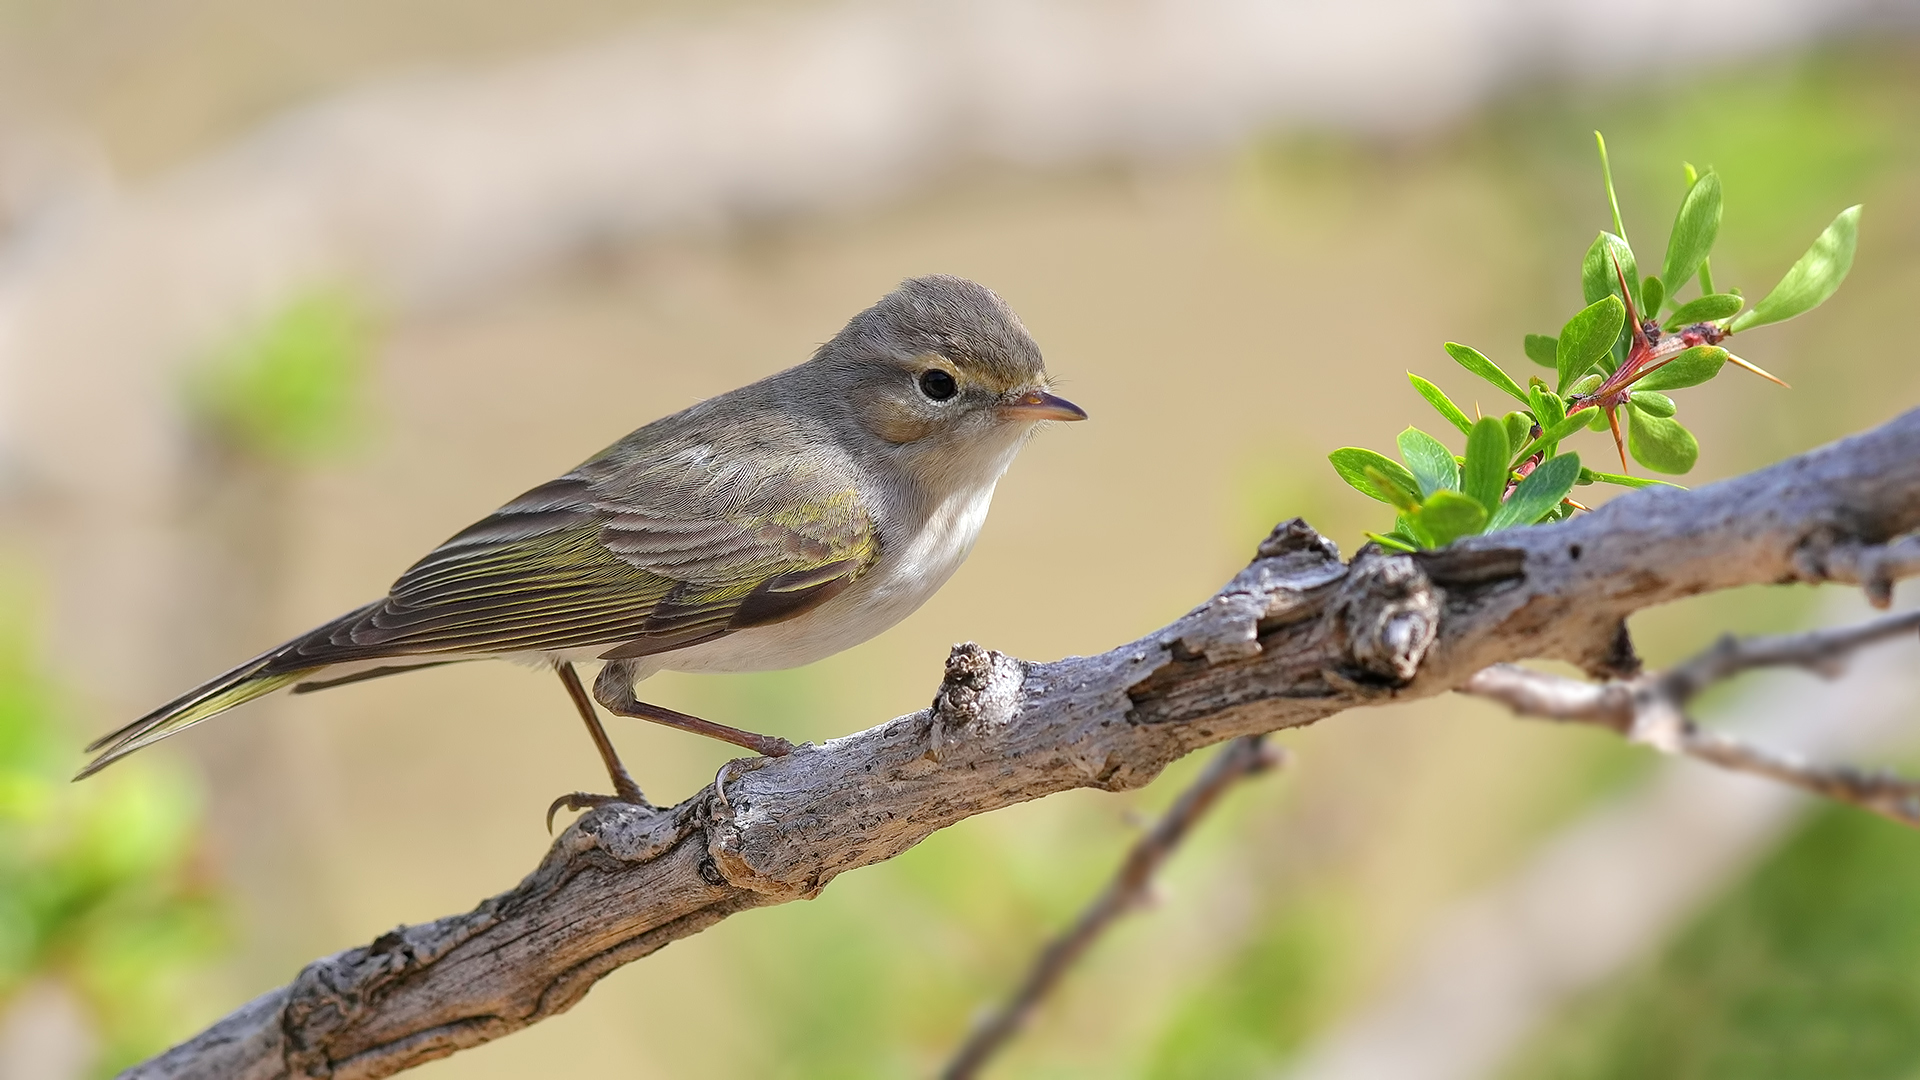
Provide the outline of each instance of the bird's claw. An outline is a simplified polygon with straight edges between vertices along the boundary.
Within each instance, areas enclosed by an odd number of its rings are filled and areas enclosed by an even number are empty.
[[[622,795],[610,795],[576,792],[560,796],[551,803],[546,814],[547,829],[551,835],[555,815],[563,808],[572,811],[579,811],[614,804],[631,805],[650,810],[656,808],[637,791]]]
[[[790,742],[785,749],[778,753],[766,754],[757,758],[741,758],[729,760],[722,764],[716,774],[713,783],[716,801],[722,813],[730,817],[734,811],[726,793],[726,784],[734,778],[736,773],[757,771],[767,765],[769,758],[783,756],[796,748]]]

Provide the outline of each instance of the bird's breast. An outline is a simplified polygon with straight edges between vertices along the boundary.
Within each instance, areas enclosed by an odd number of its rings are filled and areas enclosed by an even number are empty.
[[[741,630],[712,641],[647,658],[647,669],[698,672],[731,672],[779,669],[807,664],[854,646],[888,629],[918,608],[951,577],[968,555],[987,516],[995,484],[990,482],[975,490],[961,493],[936,506],[916,531],[883,542],[880,556],[872,567],[837,596],[805,614],[783,622]]]

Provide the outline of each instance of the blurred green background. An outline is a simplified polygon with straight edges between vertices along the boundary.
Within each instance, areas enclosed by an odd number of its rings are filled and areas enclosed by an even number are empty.
[[[1886,34],[1671,71],[1633,86],[1532,80],[1440,128],[1388,138],[1292,127],[1220,152],[1046,170],[972,167],[883,206],[622,244],[474,303],[395,318],[358,299],[354,282],[325,282],[195,359],[171,397],[194,471],[179,494],[185,621],[162,670],[136,692],[93,684],[87,670],[127,658],[75,653],[41,584],[59,563],[61,499],[26,486],[6,503],[0,647],[0,1043],[64,1042],[77,1075],[103,1075],[187,1035],[324,954],[470,905],[516,881],[546,850],[540,812],[555,794],[595,785],[597,762],[550,677],[501,665],[457,668],[249,707],[80,786],[64,785],[84,741],[228,663],[367,599],[434,542],[640,423],[794,362],[902,276],[939,270],[977,278],[1009,298],[1092,423],[1046,432],[1014,466],[971,563],[922,612],[880,639],[807,669],[759,676],[662,676],[648,686],[660,703],[805,739],[838,735],[923,706],[950,642],[968,639],[1035,660],[1102,650],[1172,620],[1234,573],[1274,521],[1300,514],[1351,551],[1380,510],[1338,482],[1323,455],[1340,444],[1386,447],[1407,422],[1436,427],[1404,380],[1410,368],[1463,395],[1471,384],[1438,347],[1463,340],[1522,373],[1521,335],[1552,330],[1579,304],[1578,258],[1607,219],[1590,132],[1607,132],[1627,227],[1651,263],[1682,191],[1681,161],[1717,168],[1728,193],[1714,277],[1757,296],[1844,205],[1867,204],[1853,276],[1821,311],[1739,340],[1740,352],[1794,384],[1790,392],[1736,372],[1678,397],[1704,449],[1691,484],[1733,475],[1885,420],[1920,401],[1906,321],[1920,271],[1920,42]],[[1237,793],[1171,866],[1160,903],[1105,940],[997,1069],[1005,1077],[1214,1077],[1270,1074],[1376,994],[1451,901],[1501,880],[1557,830],[1642,781],[1654,762],[1606,735],[1518,723],[1483,704],[1452,699],[1366,711],[1282,736],[1296,764]],[[828,1077],[927,1075],[1111,871],[1128,842],[1199,766],[1189,760],[1140,793],[1072,793],[964,823],[803,903],[749,913],[610,976],[568,1015],[417,1071],[435,1079],[558,1075]],[[1660,948],[1571,1002],[1514,1049],[1508,1076],[1920,1076],[1920,837],[1854,810],[1815,811]],[[627,24],[635,5],[344,5],[329,11],[184,0],[129,24],[111,5],[0,4],[12,91],[85,124],[126,182],[162,175],[284,108],[420,53],[482,62]],[[1634,623],[1642,653],[1657,665],[1696,651],[1722,630],[1789,629],[1815,615],[1813,589],[1751,589],[1648,612]],[[654,798],[677,800],[711,779],[725,748],[627,724],[614,737]],[[1586,433],[1573,446],[1604,465],[1611,443]]]

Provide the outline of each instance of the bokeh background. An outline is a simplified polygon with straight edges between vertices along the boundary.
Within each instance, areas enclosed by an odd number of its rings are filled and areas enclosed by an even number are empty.
[[[1909,326],[1920,281],[1920,11],[1913,3],[1608,3],[903,2],[0,0],[0,1077],[106,1076],[292,977],[306,960],[470,905],[516,881],[545,851],[548,800],[603,778],[551,677],[502,665],[462,667],[249,706],[78,786],[79,745],[228,664],[378,594],[418,553],[641,423],[793,363],[905,275],[956,272],[997,288],[1023,316],[1088,423],[1045,432],[1009,473],[972,561],[924,610],[878,640],[806,669],[759,676],[657,678],[660,703],[800,738],[825,739],[921,707],[958,639],[1038,659],[1102,650],[1174,619],[1234,573],[1274,521],[1301,514],[1351,551],[1380,512],[1336,480],[1324,453],[1437,423],[1404,382],[1409,368],[1471,396],[1439,343],[1465,340],[1523,374],[1522,334],[1552,331],[1579,303],[1578,257],[1608,219],[1590,132],[1607,132],[1629,233],[1655,262],[1689,161],[1718,169],[1728,190],[1716,280],[1763,291],[1842,206],[1867,204],[1853,277],[1825,308],[1743,344],[1792,391],[1734,373],[1679,399],[1704,448],[1691,484],[1736,474],[1890,418],[1920,401]],[[1585,732],[1515,721],[1483,703],[1448,699],[1353,713],[1283,737],[1295,765],[1236,794],[1171,867],[1159,903],[1107,939],[997,1068],[1006,1077],[1920,1076],[1920,837],[1860,812],[1819,807]],[[1198,764],[1186,761],[1143,792],[1068,794],[965,823],[804,903],[747,914],[612,975],[566,1016],[418,1071],[423,1078],[927,1076]],[[1912,643],[1829,689],[1792,676],[1735,687],[1708,703],[1714,722],[1759,724],[1782,744],[1888,764],[1912,759]],[[1794,628],[1858,612],[1840,590],[1752,589],[1644,613],[1633,627],[1650,661],[1684,657],[1721,632]],[[625,723],[614,736],[654,797],[677,800],[710,780],[725,748]],[[1611,445],[1590,434],[1575,447],[1603,465]]]

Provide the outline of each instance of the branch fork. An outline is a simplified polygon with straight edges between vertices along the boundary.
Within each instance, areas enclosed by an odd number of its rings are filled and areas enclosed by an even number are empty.
[[[1702,728],[1685,712],[1689,702],[1706,688],[1750,670],[1774,667],[1800,667],[1830,679],[1840,675],[1850,654],[1867,645],[1920,632],[1920,610],[1882,617],[1857,626],[1775,637],[1739,639],[1727,634],[1706,650],[1672,670],[1604,684],[1591,684],[1502,662],[1475,673],[1460,690],[1508,705],[1517,715],[1601,726],[1668,754],[1689,756],[1731,770],[1759,775],[1868,810],[1911,827],[1920,827],[1920,783],[1885,772],[1868,772],[1849,766],[1822,766],[1750,744],[1731,735]]]

